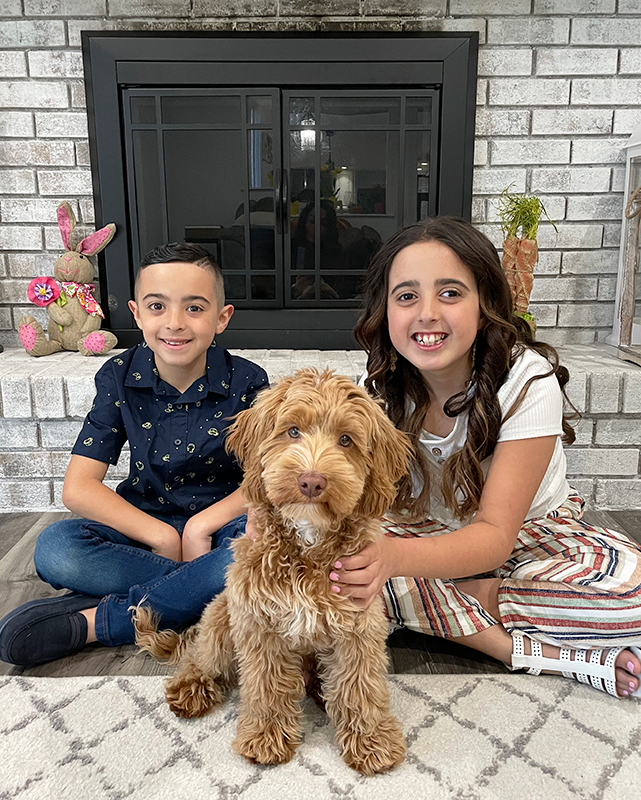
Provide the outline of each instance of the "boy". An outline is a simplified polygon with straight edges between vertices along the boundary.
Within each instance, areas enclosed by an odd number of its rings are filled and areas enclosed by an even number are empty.
[[[225,304],[221,270],[204,249],[190,244],[167,244],[152,251],[143,260],[136,278],[135,299],[128,304],[145,341],[108,361],[96,374],[97,395],[74,447],[63,487],[63,504],[82,519],[64,520],[44,528],[37,541],[34,560],[39,577],[58,589],[71,589],[70,594],[25,603],[0,621],[0,659],[26,667],[69,655],[92,641],[112,646],[135,641],[129,609],[144,599],[161,618],[163,627],[178,627],[197,620],[206,604],[223,589],[231,539],[243,533],[245,503],[238,487],[243,476],[237,463],[224,449],[225,431],[234,416],[250,404],[256,392],[268,383],[263,369],[216,346],[214,335],[224,332],[235,309]],[[115,465],[126,440],[131,444],[130,475],[113,491],[102,482],[110,463]]]

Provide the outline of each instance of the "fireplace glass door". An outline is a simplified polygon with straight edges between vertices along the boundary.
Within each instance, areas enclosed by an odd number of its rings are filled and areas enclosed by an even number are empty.
[[[123,91],[128,188],[135,259],[167,240],[197,242],[211,252],[223,270],[227,300],[239,308],[353,308],[360,304],[362,276],[375,252],[395,231],[437,212],[439,89],[303,91],[253,87],[245,89],[127,89]]]

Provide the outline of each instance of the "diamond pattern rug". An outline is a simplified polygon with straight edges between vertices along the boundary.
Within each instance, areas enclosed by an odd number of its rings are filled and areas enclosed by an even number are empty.
[[[514,675],[392,675],[389,679],[393,710],[402,722],[409,747],[406,762],[389,774],[366,779],[348,768],[339,757],[328,718],[309,699],[304,701],[304,739],[291,763],[276,767],[255,767],[230,750],[237,719],[237,692],[223,706],[202,719],[187,721],[176,718],[165,705],[161,677],[0,678],[0,799],[51,800],[71,796],[87,800],[293,800],[309,797],[348,800],[495,800],[611,800],[636,797],[641,783],[641,703],[615,700],[588,687],[561,678]]]

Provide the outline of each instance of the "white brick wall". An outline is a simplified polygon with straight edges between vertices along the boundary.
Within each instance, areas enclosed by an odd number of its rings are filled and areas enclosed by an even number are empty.
[[[0,510],[27,510],[61,508],[61,486],[71,450],[93,398],[95,372],[104,362],[104,358],[88,359],[74,353],[60,353],[38,360],[29,358],[22,350],[12,349],[0,354]],[[584,416],[576,427],[576,441],[567,451],[570,482],[593,503],[602,508],[641,508],[641,478],[639,461],[641,450],[641,369],[616,358],[611,348],[601,345],[561,345],[560,358],[570,371],[569,398]],[[365,364],[365,355],[358,351],[277,351],[257,350],[238,353],[264,366],[273,381],[303,366],[330,367],[355,379],[362,374]],[[127,473],[129,452],[125,450],[118,464],[107,472],[108,482],[113,488]],[[542,320],[557,314],[556,303],[535,304]],[[582,284],[589,293],[594,279],[577,278],[576,284],[562,284],[576,291]]]
[[[536,74],[546,76],[575,74],[604,75],[615,74],[617,70],[618,51],[614,49],[595,50],[594,48],[555,49],[551,48],[538,48]]]
[[[57,51],[43,50],[41,51],[30,51],[28,54],[29,73],[32,78],[83,78],[82,55],[77,51]]]
[[[532,113],[532,126],[531,133],[535,135],[593,135],[609,133],[612,129],[613,111],[604,109],[534,109]],[[593,140],[574,139],[574,143]]]
[[[591,252],[584,252],[566,251],[562,253],[561,272],[565,274],[604,273],[616,273],[618,268],[618,252],[614,250],[604,250],[600,250]]]
[[[608,509],[627,509],[641,508],[641,480],[617,480],[597,479],[596,483],[594,499],[596,507]]]
[[[601,342],[609,332],[614,307],[614,282],[578,282],[578,276],[615,275],[623,198],[622,144],[641,121],[641,3],[633,0],[365,0],[108,0],[1,0],[0,5],[0,246],[8,255],[0,261],[0,282],[49,274],[62,247],[52,211],[62,198],[76,203],[80,224],[92,225],[93,216],[80,36],[81,30],[248,30],[288,28],[295,30],[478,30],[480,40],[473,218],[499,247],[502,239],[494,205],[503,188],[540,193],[560,232],[555,236],[549,224],[542,225],[534,298],[541,336],[556,344]],[[17,334],[6,326],[27,304],[22,283],[14,283],[0,294],[0,344],[17,344]]]

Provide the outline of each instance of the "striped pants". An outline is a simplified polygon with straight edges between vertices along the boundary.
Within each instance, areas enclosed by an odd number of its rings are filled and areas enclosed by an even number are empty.
[[[641,647],[641,549],[625,535],[581,522],[584,500],[572,493],[564,505],[543,518],[525,521],[510,558],[490,575],[482,577],[500,577],[499,600],[500,622],[510,632],[517,630],[541,642],[578,648],[625,646],[631,643]],[[457,585],[465,580],[393,578],[384,586],[383,595],[391,630],[402,627],[446,638],[458,638],[481,632],[499,622],[482,608],[475,598],[460,591]],[[444,534],[450,529],[437,521],[399,524],[386,520],[383,524],[385,535],[409,538]]]

